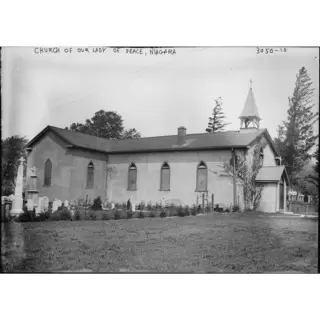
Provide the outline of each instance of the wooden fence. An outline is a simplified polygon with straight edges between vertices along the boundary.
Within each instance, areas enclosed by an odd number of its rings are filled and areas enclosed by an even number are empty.
[[[300,213],[318,213],[318,203],[309,203],[298,201],[288,201],[287,204],[287,208],[289,212]]]

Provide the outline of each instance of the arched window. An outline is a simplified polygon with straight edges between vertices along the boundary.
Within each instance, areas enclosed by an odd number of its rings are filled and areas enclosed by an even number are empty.
[[[259,158],[259,165],[262,167],[263,166],[264,156],[263,148],[260,149]]]
[[[133,163],[131,163],[129,167],[128,174],[128,190],[137,190],[137,169],[135,164]]]
[[[51,182],[52,168],[52,163],[50,159],[47,159],[44,166],[44,186],[51,186]]]
[[[162,166],[161,167],[160,184],[160,191],[170,191],[170,167],[167,162],[164,162]]]
[[[92,189],[94,186],[94,166],[92,162],[91,161],[88,165],[87,170],[87,187],[88,189]]]
[[[197,169],[197,180],[196,191],[201,192],[206,192],[207,190],[207,168],[206,164],[202,161],[198,164]]]

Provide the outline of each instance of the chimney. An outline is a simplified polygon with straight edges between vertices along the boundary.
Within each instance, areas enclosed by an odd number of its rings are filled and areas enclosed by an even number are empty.
[[[179,145],[181,145],[185,143],[186,129],[186,128],[182,126],[178,128],[177,143]]]

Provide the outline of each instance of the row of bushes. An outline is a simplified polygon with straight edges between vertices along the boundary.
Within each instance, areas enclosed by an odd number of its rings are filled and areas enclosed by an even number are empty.
[[[165,208],[157,207],[159,208],[152,207],[150,211],[148,210],[138,210],[134,212],[130,210],[122,209],[124,208],[105,211],[99,210],[85,210],[79,207],[74,210],[75,211],[69,210],[65,207],[59,208],[59,210],[49,215],[48,220],[104,220],[118,220],[122,219],[143,218],[147,218],[162,217],[162,218],[175,216],[182,217],[194,215],[193,216],[204,212],[200,205],[191,207],[187,206],[172,206]]]
[[[24,209],[24,214],[20,215],[16,220],[21,222],[51,220],[49,221],[72,220],[113,220],[137,218],[142,218],[165,217],[176,216],[181,217],[200,214],[198,213],[211,212],[212,210],[211,206],[208,206],[203,209],[200,205],[193,205],[192,207],[186,206],[177,206],[173,205],[163,208],[160,204],[152,205],[151,202],[146,206],[142,201],[137,207],[134,213],[128,203],[116,204],[115,209],[106,211],[98,210],[102,199],[98,198],[94,200],[94,205],[90,208],[86,208],[78,206],[74,207],[70,210],[66,207],[63,206],[58,208],[57,212],[53,212],[50,205],[48,212],[38,215],[34,212],[28,212],[26,206]],[[235,206],[224,209],[216,207],[214,211],[223,212],[239,212],[239,206]]]

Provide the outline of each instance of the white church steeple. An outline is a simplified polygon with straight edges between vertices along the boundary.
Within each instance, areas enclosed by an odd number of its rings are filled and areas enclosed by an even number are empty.
[[[241,114],[239,118],[241,120],[240,125],[240,129],[259,129],[260,125],[260,121],[261,119],[259,115],[258,110],[252,89],[252,80],[250,80],[250,87],[248,95],[243,109]]]

